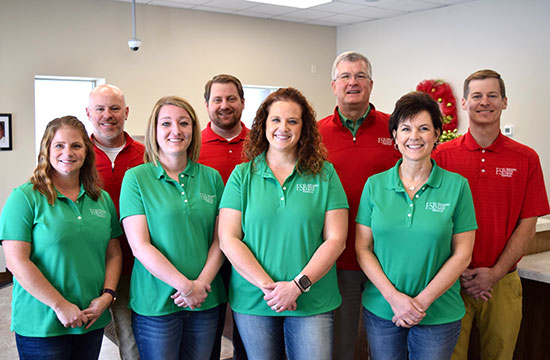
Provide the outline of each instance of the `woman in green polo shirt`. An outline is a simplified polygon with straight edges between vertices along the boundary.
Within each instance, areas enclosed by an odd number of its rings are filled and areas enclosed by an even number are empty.
[[[220,206],[220,240],[222,249],[236,270],[231,273],[229,300],[249,359],[282,359],[286,356],[292,359],[332,359],[332,311],[340,305],[341,299],[337,284],[335,261],[344,249],[347,229],[347,201],[344,191],[332,165],[325,161],[325,151],[316,124],[314,111],[301,93],[294,88],[283,88],[269,95],[258,110],[243,152],[250,161],[237,166],[228,181]]]
[[[356,250],[359,264],[369,279],[362,295],[363,317],[372,359],[411,359],[437,360],[450,358],[460,332],[460,321],[466,311],[460,295],[459,277],[469,264],[473,247],[476,222],[471,192],[466,179],[459,175],[440,169],[430,157],[442,129],[442,116],[438,104],[427,94],[413,91],[399,99],[389,122],[389,131],[403,157],[393,168],[369,178],[364,188],[357,215]]]
[[[223,192],[223,180],[216,170],[197,163],[201,142],[200,124],[191,105],[181,97],[169,96],[158,100],[148,121],[145,142],[145,163],[127,171],[122,183],[120,199],[120,215],[129,243],[136,258],[132,273],[130,291],[130,306],[133,311],[133,329],[141,359],[209,359],[214,343],[220,302],[225,301],[222,281],[218,274],[223,258],[218,242],[216,228],[219,201]]]
[[[41,142],[37,166],[30,181],[13,190],[4,207],[0,220],[0,238],[6,257],[7,266],[14,276],[11,330],[16,333],[16,344],[21,359],[97,359],[100,351],[104,328],[112,319],[107,309],[113,301],[120,273],[122,258],[118,238],[122,233],[113,202],[107,193],[98,187],[93,145],[83,125],[76,117],[67,116],[52,120],[47,126]]]

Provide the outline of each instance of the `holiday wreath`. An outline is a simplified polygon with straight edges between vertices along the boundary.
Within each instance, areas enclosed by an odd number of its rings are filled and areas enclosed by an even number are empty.
[[[451,89],[450,85],[442,80],[422,80],[417,86],[416,90],[424,92],[428,94],[437,101],[440,106],[441,111],[443,115],[443,132],[440,138],[440,142],[448,141],[460,136],[457,132],[457,114],[456,101]]]

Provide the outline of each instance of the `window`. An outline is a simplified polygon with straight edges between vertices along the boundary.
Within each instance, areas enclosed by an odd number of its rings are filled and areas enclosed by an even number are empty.
[[[258,108],[268,95],[274,92],[279,89],[279,87],[271,86],[265,86],[243,85],[244,94],[245,102],[245,107],[243,111],[241,119],[246,126],[250,129]]]
[[[35,152],[37,157],[40,149],[40,143],[46,127],[49,122],[53,119],[67,115],[71,115],[75,116],[84,123],[89,134],[91,134],[92,126],[87,118],[86,111],[90,91],[95,87],[101,84],[105,83],[105,79],[95,78],[83,78],[51,76],[35,76]]]

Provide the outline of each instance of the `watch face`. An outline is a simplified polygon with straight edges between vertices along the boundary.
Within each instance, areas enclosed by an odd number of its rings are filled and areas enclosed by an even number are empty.
[[[304,275],[298,280],[300,284],[300,286],[304,289],[308,289],[311,285],[312,284],[310,280],[307,276]]]

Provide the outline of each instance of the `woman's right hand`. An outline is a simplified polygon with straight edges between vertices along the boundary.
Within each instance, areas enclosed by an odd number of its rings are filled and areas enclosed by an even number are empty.
[[[416,300],[401,292],[396,292],[396,294],[388,301],[394,313],[392,320],[396,326],[408,328],[418,324],[425,316],[426,314],[424,310]]]
[[[180,307],[188,307],[193,310],[196,308],[200,308],[202,303],[206,300],[208,294],[211,290],[210,284],[200,280],[192,280],[193,286],[192,290],[189,295],[184,297],[183,292],[178,290],[171,297],[176,305]]]
[[[72,328],[79,327],[84,325],[88,322],[88,318],[76,305],[66,301],[64,303],[54,310],[58,319],[63,325],[65,328],[72,327]]]

